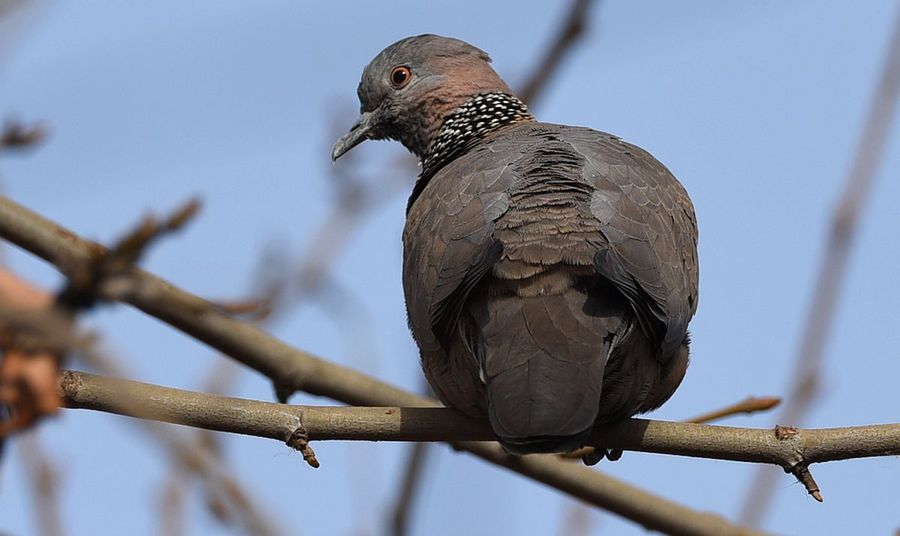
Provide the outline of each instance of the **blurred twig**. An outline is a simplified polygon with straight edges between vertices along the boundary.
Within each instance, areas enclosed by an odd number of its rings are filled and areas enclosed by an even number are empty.
[[[399,491],[394,507],[390,510],[391,514],[391,533],[396,536],[403,536],[408,534],[409,519],[414,507],[416,497],[420,488],[423,468],[430,450],[430,444],[423,442],[419,442],[414,444],[409,448]]]
[[[586,536],[592,533],[593,524],[591,519],[592,511],[589,506],[579,501],[569,501],[567,510],[559,534],[562,536]]]
[[[187,202],[162,219],[149,215],[145,216],[134,229],[127,233],[110,248],[95,248],[87,258],[71,258],[64,261],[63,269],[67,279],[66,286],[58,294],[56,300],[58,305],[75,311],[90,307],[99,299],[104,299],[107,293],[120,294],[129,292],[132,281],[128,276],[152,243],[166,235],[179,230],[199,213],[200,203],[196,198]],[[108,287],[101,291],[102,286]]]
[[[715,421],[738,414],[750,414],[770,410],[780,405],[781,399],[777,397],[750,397],[742,401],[725,407],[720,409],[708,412],[684,421],[690,423],[707,423]]]
[[[780,423],[800,424],[808,413],[819,389],[821,370],[839,293],[845,276],[850,250],[860,217],[866,205],[894,117],[900,84],[900,11],[898,11],[892,31],[890,43],[880,80],[873,96],[854,159],[847,176],[843,193],[832,217],[829,237],[800,344],[795,360],[794,381],[778,419]],[[766,468],[759,468],[748,490],[740,515],[742,522],[752,525],[760,525],[775,494],[776,474]]]
[[[536,66],[523,84],[521,89],[517,91],[517,96],[528,105],[532,105],[543,92],[546,85],[558,71],[564,59],[584,33],[588,18],[587,14],[593,0],[574,0],[563,23],[559,28],[551,44],[546,48],[543,56],[539,61],[533,62]]]
[[[191,476],[201,476],[184,469],[190,469],[179,456],[173,456],[169,475],[160,492],[161,520],[164,534],[183,533],[184,504],[188,484]],[[248,494],[240,489],[235,492],[232,488],[221,489],[216,486],[206,485],[204,489],[205,493],[205,503],[212,515],[224,525],[231,525],[248,516],[256,516],[255,508],[251,505],[248,512],[240,511],[246,508]],[[232,360],[217,358],[201,390],[208,393],[223,394],[227,393],[237,377],[239,368]],[[204,453],[221,466],[226,467],[226,462],[222,454],[220,435],[211,430],[195,430],[188,442],[193,442],[195,449]],[[247,526],[257,526],[263,523],[258,520],[243,524]]]
[[[59,497],[59,472],[47,456],[35,431],[19,436],[17,445],[19,454],[23,458],[24,467],[28,474],[28,479],[32,487],[33,502],[35,506],[35,518],[40,536],[59,536],[63,534],[60,516]]]
[[[47,127],[42,123],[25,124],[17,121],[8,120],[0,131],[0,152],[11,150],[20,150],[33,148],[45,139],[47,135]]]
[[[185,521],[186,475],[172,470],[164,483],[159,498],[160,522],[160,536],[179,536],[185,533]]]
[[[46,7],[50,3],[36,0],[0,0],[0,61],[4,60],[6,56],[15,48],[16,40],[26,30],[30,28],[38,17],[44,11],[41,7]]]

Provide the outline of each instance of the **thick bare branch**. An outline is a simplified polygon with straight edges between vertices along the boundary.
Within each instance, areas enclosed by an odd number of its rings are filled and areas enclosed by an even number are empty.
[[[209,429],[288,441],[300,427],[310,440],[420,441],[491,441],[496,438],[488,426],[474,421],[451,409],[435,408],[297,406],[211,395],[70,371],[66,371],[60,382],[68,406],[109,412]],[[609,448],[725,460],[775,464],[789,470],[801,465],[863,457],[900,455],[900,424],[892,424],[808,430],[780,427],[776,430],[743,428],[639,419],[632,419],[598,429],[591,441]]]
[[[707,423],[738,414],[747,413],[747,414],[771,409],[780,403],[780,399],[776,397],[750,397],[742,401],[683,421],[690,423]],[[586,460],[595,459],[599,461],[604,456],[598,456],[594,447],[587,446],[568,453],[561,454],[560,457],[565,459]]]

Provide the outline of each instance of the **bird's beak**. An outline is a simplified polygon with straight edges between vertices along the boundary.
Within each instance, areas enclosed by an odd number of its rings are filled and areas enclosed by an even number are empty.
[[[363,112],[347,134],[338,139],[333,148],[331,156],[334,162],[343,155],[365,140],[371,138],[373,127],[373,112]]]

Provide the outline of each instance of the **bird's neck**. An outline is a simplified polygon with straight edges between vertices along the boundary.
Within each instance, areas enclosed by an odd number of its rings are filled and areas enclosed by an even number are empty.
[[[422,171],[418,182],[429,179],[436,171],[469,149],[474,143],[483,138],[489,133],[514,123],[535,120],[526,105],[513,95],[503,92],[489,92],[475,95],[444,117],[442,125],[431,141],[427,151],[422,160]]]

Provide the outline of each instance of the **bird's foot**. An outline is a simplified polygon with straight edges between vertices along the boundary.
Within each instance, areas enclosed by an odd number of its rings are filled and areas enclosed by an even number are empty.
[[[621,458],[623,451],[620,449],[608,449],[597,447],[592,448],[594,449],[587,449],[582,455],[582,460],[585,465],[592,466],[597,464],[605,458],[611,461],[616,461]]]

